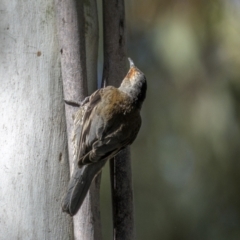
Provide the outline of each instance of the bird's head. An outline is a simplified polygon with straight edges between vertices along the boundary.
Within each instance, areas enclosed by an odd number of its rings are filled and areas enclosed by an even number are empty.
[[[133,61],[129,58],[128,59],[130,63],[130,68],[126,76],[123,80],[119,88],[122,91],[126,93],[141,105],[144,100],[146,96],[147,84],[145,75],[135,66]]]

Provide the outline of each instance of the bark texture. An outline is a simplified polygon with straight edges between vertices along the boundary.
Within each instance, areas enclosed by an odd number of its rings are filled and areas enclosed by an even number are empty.
[[[118,87],[123,79],[127,72],[126,63],[126,38],[125,21],[124,0],[116,0],[112,1],[108,0],[103,0],[103,9],[104,49],[104,60],[103,81],[108,85],[112,85]],[[112,191],[113,217],[113,239],[118,240],[130,240],[134,239],[134,229],[133,206],[133,198],[132,183],[131,170],[130,147],[120,152],[115,158],[110,161],[110,168]]]
[[[64,99],[77,101],[82,100],[88,95],[87,84],[87,77],[89,77],[92,86],[91,93],[97,84],[96,74],[97,66],[98,33],[97,20],[97,13],[96,2],[95,0],[87,1],[80,0],[80,1],[55,0],[56,4],[56,13],[58,21],[58,33],[60,45],[61,57],[62,76],[64,88]],[[99,195],[100,179],[96,178],[92,184],[90,190],[85,199],[79,211],[74,217],[74,238],[77,240],[101,240],[101,229],[99,203]],[[69,157],[69,162],[72,173],[73,171],[73,146],[72,142],[73,120],[73,116],[77,109],[71,106],[65,105],[66,115],[68,139]],[[88,50],[86,51],[86,45],[88,46]],[[86,36],[87,42],[84,40]],[[87,60],[86,62],[86,54],[87,52]]]
[[[61,212],[61,198],[69,177],[68,169],[66,127],[65,123],[59,53],[57,45],[54,11],[54,2],[50,0],[22,1],[14,0],[10,1],[2,0],[0,12],[0,120],[0,223],[0,235],[2,240],[13,239],[70,239],[74,236],[71,224],[71,218]]]

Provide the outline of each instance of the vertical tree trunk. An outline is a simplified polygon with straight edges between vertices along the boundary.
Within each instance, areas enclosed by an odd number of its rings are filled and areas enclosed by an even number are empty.
[[[83,0],[76,1],[72,0],[56,0],[56,11],[58,22],[58,29],[61,53],[62,73],[64,88],[64,95],[65,99],[78,101],[83,99],[88,95],[87,84],[87,77],[89,77],[91,89],[90,88],[91,93],[97,85],[97,61],[98,39],[98,25],[96,0],[86,1],[85,8]],[[91,187],[79,211],[74,217],[74,238],[77,240],[101,240],[100,210],[99,209],[99,195],[100,179],[96,178]],[[73,169],[73,147],[71,139],[72,139],[73,121],[72,117],[77,109],[70,106],[66,106],[66,112],[68,139],[70,169]],[[85,42],[85,34],[88,41],[89,42]],[[86,59],[86,52],[87,54],[87,62]],[[86,44],[88,48],[86,51]]]
[[[71,239],[73,231],[71,224],[71,218],[61,212],[61,198],[69,176],[68,171],[66,131],[62,90],[62,84],[60,73],[59,50],[57,46],[54,11],[53,10],[54,4],[52,0],[21,1],[15,0],[10,1],[2,0],[0,12],[0,129],[0,231],[0,239]]]
[[[86,40],[85,38],[86,48],[86,61],[87,69],[88,89],[88,93],[89,95],[93,93],[97,88],[97,71],[98,53],[99,31],[98,12],[96,0],[85,0],[84,3],[85,28],[85,34]]]
[[[113,1],[111,0],[103,0],[103,17],[104,39],[104,62],[103,81],[105,81],[107,85],[119,86],[127,71],[126,64],[126,49],[125,40],[126,36],[125,25],[125,21],[124,0]],[[131,167],[130,150],[129,147],[119,153],[115,158],[110,161],[110,169],[112,189],[113,217],[113,224],[114,228],[113,233],[113,238],[116,240],[132,240],[134,236],[133,200],[132,182],[131,173]]]

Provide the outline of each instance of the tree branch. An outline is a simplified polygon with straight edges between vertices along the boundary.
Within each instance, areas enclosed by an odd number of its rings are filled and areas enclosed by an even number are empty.
[[[103,0],[103,18],[104,40],[104,60],[103,81],[107,83],[107,85],[119,86],[127,71],[126,66],[126,49],[125,40],[126,36],[125,25],[125,21],[124,0]],[[113,216],[113,222],[114,228],[113,235],[115,240],[132,240],[134,236],[133,200],[132,182],[131,173],[131,168],[130,149],[128,148],[119,153],[115,158],[116,159],[110,161],[110,169],[112,192]]]
[[[88,93],[87,88],[87,69],[90,74],[88,75],[91,80],[97,82],[96,76],[97,62],[97,56],[98,42],[95,37],[95,41],[91,43],[91,51],[87,51],[90,61],[86,62],[85,32],[88,40],[90,35],[98,36],[98,27],[96,28],[97,23],[96,6],[96,0],[91,0],[87,2],[90,3],[90,8],[86,7],[84,9],[84,1],[80,0],[76,1],[72,0],[55,0],[57,20],[58,24],[58,32],[61,56],[61,61],[64,97],[68,101],[72,101],[79,102],[86,97]],[[74,238],[77,240],[97,240],[101,239],[101,232],[99,204],[99,190],[100,182],[99,178],[96,178],[91,187],[78,213],[74,217]],[[73,159],[73,147],[72,142],[73,120],[72,116],[76,112],[77,108],[72,105],[65,105],[67,127],[69,154],[69,162],[72,173],[74,166]],[[84,16],[84,10],[91,10],[93,14],[88,15],[87,22],[89,28],[86,28]],[[93,16],[92,18],[88,16]]]

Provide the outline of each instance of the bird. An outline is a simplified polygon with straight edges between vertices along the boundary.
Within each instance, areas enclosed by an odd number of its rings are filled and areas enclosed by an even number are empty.
[[[74,169],[65,195],[62,202],[62,210],[72,216],[76,214],[80,208],[90,187],[93,180],[101,171],[107,160],[112,158],[116,155],[123,149],[129,145],[131,145],[136,138],[141,126],[141,121],[140,111],[146,96],[147,86],[146,76],[135,66],[132,60],[128,58],[131,67],[119,87],[109,86],[96,90],[93,94],[83,100],[83,102],[65,101],[68,104],[79,107],[74,117],[74,127],[72,140],[74,148],[73,158],[74,164]]]

